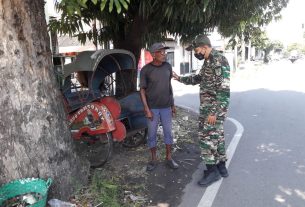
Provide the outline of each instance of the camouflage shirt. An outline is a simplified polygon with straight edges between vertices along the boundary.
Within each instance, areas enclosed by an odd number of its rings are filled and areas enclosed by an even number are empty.
[[[199,73],[200,74],[183,77],[180,78],[180,82],[193,85],[200,84],[200,115],[204,116],[211,115],[215,115],[219,117],[225,117],[228,109],[230,94],[230,67],[226,58],[220,53],[216,50],[212,49],[208,59],[204,61],[204,63]]]

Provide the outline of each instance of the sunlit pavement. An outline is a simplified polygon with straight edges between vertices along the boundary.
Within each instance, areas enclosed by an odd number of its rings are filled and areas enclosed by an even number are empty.
[[[305,206],[305,132],[304,128],[305,120],[305,61],[299,60],[293,63],[283,60],[258,67],[251,65],[247,68],[232,75],[231,88],[231,101],[229,115],[239,121],[244,126],[244,132],[233,158],[229,167],[230,176],[223,180],[211,206],[216,207],[252,207],[265,206],[271,207],[282,206]],[[198,93],[198,86],[185,86],[173,80],[173,85],[176,104],[181,104],[198,111],[199,102]],[[183,206],[197,206],[206,190],[196,187],[196,179],[187,190],[188,195],[192,195],[191,199],[183,197]],[[230,131],[233,126],[226,126],[226,131]]]
[[[231,92],[239,92],[262,88],[275,91],[285,90],[289,90],[301,92],[305,92],[305,60],[299,60],[292,64],[289,60],[279,60],[281,61],[272,62],[268,64],[260,64],[250,63],[246,64],[247,69],[239,70],[238,69],[235,73],[231,72]],[[175,102],[179,105],[186,106],[195,111],[198,111],[199,103],[199,86],[185,85],[174,80],[172,82],[175,98]]]
[[[260,88],[264,88],[277,91],[280,90],[291,90],[296,91],[305,92],[304,75],[305,77],[305,60],[298,60],[294,63],[292,63],[288,60],[279,60],[281,61],[272,62],[267,65],[253,66],[253,62],[250,66],[250,70],[245,69],[237,71],[232,77],[231,91],[245,91]]]

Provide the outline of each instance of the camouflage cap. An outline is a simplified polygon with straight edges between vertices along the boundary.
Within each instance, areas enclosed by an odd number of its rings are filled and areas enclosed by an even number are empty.
[[[154,43],[149,49],[150,52],[153,53],[161,50],[162,49],[169,49],[169,47],[167,47],[164,43],[158,42],[156,43]]]
[[[187,47],[186,50],[189,51],[193,50],[193,49],[203,45],[211,45],[210,39],[205,35],[199,34],[201,35],[197,35],[192,42],[192,44]]]

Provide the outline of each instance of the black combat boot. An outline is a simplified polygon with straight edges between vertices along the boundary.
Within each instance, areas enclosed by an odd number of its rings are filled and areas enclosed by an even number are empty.
[[[221,161],[217,164],[217,167],[219,172],[222,177],[228,177],[229,176],[226,166],[225,162]]]
[[[208,186],[214,182],[220,179],[221,177],[218,171],[218,169],[216,165],[206,165],[207,169],[207,170],[204,171],[204,175],[202,179],[198,181],[198,184],[201,186],[206,187]]]

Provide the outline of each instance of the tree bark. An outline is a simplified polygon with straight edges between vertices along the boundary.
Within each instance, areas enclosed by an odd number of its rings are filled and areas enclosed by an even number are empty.
[[[136,67],[138,64],[141,53],[142,45],[142,40],[145,28],[145,25],[143,21],[140,16],[135,16],[131,25],[122,25],[121,34],[117,36],[120,37],[114,40],[113,39],[114,48],[116,48],[125,49],[130,51],[135,55],[136,61]]]
[[[244,64],[245,60],[245,43],[244,34],[242,31],[241,44],[241,52],[242,50],[241,55],[241,60]]]
[[[129,41],[125,39],[126,40],[115,40],[114,43],[114,48],[125,49],[133,53],[135,57],[136,61],[136,67],[138,64],[141,53],[141,43],[133,40],[129,40]]]
[[[252,57],[251,51],[252,53],[251,49],[252,45],[251,46],[251,41],[249,38],[248,47],[248,61],[251,61],[251,55]]]
[[[44,11],[44,0],[0,0],[0,28],[1,32],[0,51],[0,95],[0,185],[15,179],[33,177],[38,177],[44,179],[51,177],[54,181],[51,188],[51,195],[61,199],[67,198],[78,185],[86,184],[89,168],[89,163],[80,159],[75,152],[73,142],[67,125],[60,94],[58,90],[52,68],[50,47]]]

